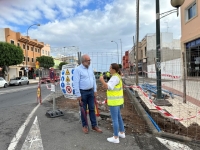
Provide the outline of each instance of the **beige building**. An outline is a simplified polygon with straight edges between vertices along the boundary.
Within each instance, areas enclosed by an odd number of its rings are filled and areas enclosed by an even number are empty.
[[[69,64],[78,64],[78,58],[75,56],[64,56],[60,58],[60,60]]]
[[[20,64],[13,66],[9,66],[8,73],[6,80],[8,81],[12,78],[22,76],[26,76],[27,74],[25,73],[27,73],[25,68],[26,68],[27,65],[29,78],[32,78],[35,71],[35,66],[36,58],[41,56],[41,50],[44,46],[44,43],[42,42],[37,41],[37,39],[32,39],[28,36],[22,36],[20,32],[15,32],[11,30],[8,28],[1,28],[0,31],[0,41],[7,42],[13,44],[22,48],[24,55],[24,61]],[[27,43],[27,47],[26,45]]]
[[[44,46],[41,51],[41,56],[50,56],[50,45],[48,44],[44,44]]]
[[[166,72],[173,74],[176,72],[181,72],[180,61],[181,54],[180,47],[180,40],[178,39],[174,39],[173,37],[173,33],[167,32],[162,32],[160,37],[161,41],[161,64],[162,74],[166,74]],[[156,34],[154,33],[150,34],[148,34],[139,42],[138,47],[138,70],[140,75],[144,75],[145,72],[155,72],[155,68],[156,50]],[[132,51],[130,53],[130,60],[131,64],[135,64],[136,62],[136,48],[133,47]],[[173,67],[174,69],[175,70],[171,69],[172,64],[173,65],[177,67]],[[155,73],[154,75],[154,79],[156,77]],[[132,68],[129,69],[133,70]]]
[[[185,67],[186,65],[186,73],[187,77],[193,78],[196,77],[200,78],[200,1],[198,0],[185,0],[184,4],[181,7],[181,30],[182,34],[181,41],[181,46],[182,52],[184,52],[186,60]]]

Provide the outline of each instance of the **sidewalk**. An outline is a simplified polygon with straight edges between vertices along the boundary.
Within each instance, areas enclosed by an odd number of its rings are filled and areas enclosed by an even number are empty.
[[[92,131],[90,126],[89,134],[84,134],[82,131],[82,126],[79,120],[79,116],[78,112],[73,111],[69,110],[64,110],[64,116],[59,117],[55,118],[49,118],[45,116],[46,110],[52,109],[52,105],[46,100],[41,105],[33,118],[34,121],[36,115],[38,118],[39,126],[40,130],[43,147],[43,149],[50,150],[118,150],[116,149],[123,150],[130,150],[157,149],[168,150],[157,138],[150,134],[146,133],[142,135],[137,134],[127,135],[125,139],[120,139],[120,143],[116,144],[107,142],[107,138],[112,136],[113,134],[109,129],[103,128],[99,123],[99,127],[103,130],[103,133],[99,133]],[[37,145],[37,141],[32,144]],[[33,139],[37,139],[37,137],[32,137]],[[33,132],[32,130],[28,132]],[[27,147],[29,146],[31,145],[27,145]]]

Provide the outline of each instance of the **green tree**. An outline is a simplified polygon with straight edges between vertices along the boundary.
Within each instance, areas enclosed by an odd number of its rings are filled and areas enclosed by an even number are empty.
[[[0,42],[0,67],[4,69],[2,71],[4,76],[4,73],[7,73],[7,68],[10,66],[20,64],[23,62],[24,55],[23,54],[23,49],[22,51],[21,47],[13,45],[13,44],[8,43],[4,42]]]
[[[42,57],[37,57],[36,60],[37,61],[39,62],[40,67],[42,67],[46,69],[50,69],[49,68],[54,66],[55,64],[53,58],[48,56],[40,56]]]
[[[61,69],[62,71],[62,66],[68,64],[67,62],[61,62],[58,67],[60,71]]]

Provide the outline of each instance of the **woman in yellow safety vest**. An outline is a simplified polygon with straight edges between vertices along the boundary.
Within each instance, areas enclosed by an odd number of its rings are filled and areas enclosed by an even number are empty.
[[[123,105],[124,101],[123,94],[122,80],[120,74],[121,76],[121,73],[119,69],[119,65],[115,63],[114,63],[110,65],[110,72],[112,76],[108,83],[105,82],[103,77],[101,75],[99,79],[100,81],[103,85],[103,87],[107,89],[107,103],[110,109],[114,133],[114,136],[109,138],[107,138],[107,141],[114,143],[119,143],[119,137],[124,138],[125,138],[125,132],[124,125],[121,114],[120,110],[120,106]]]

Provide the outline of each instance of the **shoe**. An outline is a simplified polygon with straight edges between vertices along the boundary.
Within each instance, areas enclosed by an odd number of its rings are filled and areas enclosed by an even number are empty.
[[[122,135],[119,131],[118,136],[121,138],[125,138],[125,133],[122,133]]]
[[[82,128],[83,133],[88,134],[88,126],[87,128],[86,126]]]
[[[119,136],[116,140],[114,136],[106,139],[108,140],[106,141],[113,143],[119,143]]]
[[[93,129],[92,130],[97,132],[102,133],[102,130],[100,129],[96,126],[91,128]]]

